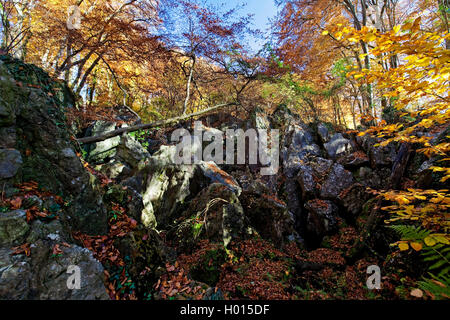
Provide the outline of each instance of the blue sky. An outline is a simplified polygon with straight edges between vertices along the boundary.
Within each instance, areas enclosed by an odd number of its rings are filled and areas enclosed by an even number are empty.
[[[216,0],[208,0],[211,4],[218,5],[223,5],[224,8],[232,8],[242,4],[246,4],[246,6],[239,12],[244,15],[249,14],[254,14],[253,21],[253,28],[259,29],[267,34],[269,34],[270,29],[269,20],[275,17],[277,12],[277,8],[273,0]],[[261,48],[265,41],[256,41],[253,39],[248,39],[250,45],[254,52]]]

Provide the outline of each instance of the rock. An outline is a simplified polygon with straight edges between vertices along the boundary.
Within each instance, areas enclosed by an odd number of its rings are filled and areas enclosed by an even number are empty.
[[[338,212],[338,208],[335,204],[330,201],[317,199],[308,201],[305,205],[305,208],[308,212],[307,219],[307,232],[320,239],[324,236],[328,234],[336,229],[337,223],[336,217]]]
[[[284,186],[284,192],[288,210],[290,214],[294,217],[295,221],[295,229],[299,232],[303,232],[303,220],[301,198],[301,194],[300,188],[296,180],[291,178],[292,179],[286,179]]]
[[[329,173],[333,165],[333,161],[318,157],[309,157],[307,161],[302,165],[297,176],[297,180],[300,186],[302,191],[302,195],[303,199],[309,199],[317,197],[320,191],[321,185],[325,180]]]
[[[0,127],[4,127],[9,126],[15,123],[16,117],[15,111],[13,107],[10,106],[7,102],[2,99],[1,101],[0,99]]]
[[[140,220],[142,212],[144,209],[143,198],[141,194],[137,191],[130,187],[122,185],[110,185],[104,196],[105,201],[108,203],[114,203],[118,204],[127,209],[127,215],[133,218],[138,221]]]
[[[396,153],[395,146],[391,144],[391,145],[384,147],[375,147],[371,148],[370,155],[371,162],[373,166],[377,167],[384,166],[391,166],[396,157]]]
[[[172,217],[177,210],[182,206],[188,196],[191,195],[191,182],[194,177],[196,167],[188,165],[181,165],[178,167],[169,167],[160,169],[151,173],[147,180],[145,191],[143,197],[144,208],[141,219],[143,224],[148,227],[155,227],[159,224],[164,225],[171,222]]]
[[[186,201],[198,192],[212,183],[220,183],[239,196],[242,190],[233,177],[222,170],[213,162],[201,162],[198,164],[187,165],[181,164],[174,164],[173,157],[176,151],[176,146],[162,146],[158,152],[138,166],[143,168],[147,173],[144,185],[143,200],[145,209],[143,211],[141,220],[148,227],[155,227],[157,224],[164,225],[170,222],[175,213],[179,211],[184,205]]]
[[[247,192],[254,193],[259,195],[264,194],[270,193],[269,189],[270,190],[266,183],[259,179],[254,177],[251,172],[248,170],[246,171],[236,171],[231,173],[232,176],[236,178],[238,182],[241,187],[243,192]]]
[[[391,173],[390,169],[386,168],[378,168],[377,170],[373,170],[368,167],[360,167],[357,171],[355,176],[358,182],[362,184],[367,187],[375,189],[381,189],[384,187],[387,180],[390,177]]]
[[[24,80],[11,78],[19,74],[5,72],[4,64],[0,64],[0,93],[2,105],[6,105],[15,116],[14,121],[1,122],[0,128],[5,125],[7,129],[6,134],[10,135],[8,145],[15,141],[15,149],[0,149],[0,179],[5,179],[5,191],[22,182],[34,181],[38,182],[40,186],[55,194],[63,196],[65,200],[71,203],[62,219],[67,227],[91,234],[105,233],[107,230],[106,211],[96,190],[93,181],[79,159],[73,154],[74,147],[70,139],[72,135],[64,124],[66,119],[64,113],[66,105],[53,96],[47,94],[46,88],[56,85],[44,71],[34,66],[24,64],[18,60],[10,59],[7,66],[15,70],[21,67],[25,70],[33,70],[33,76],[37,73],[48,81],[48,85],[38,87],[17,86],[15,82]]]
[[[39,220],[34,220],[31,225],[31,230],[29,234],[26,239],[26,243],[36,243],[39,239],[46,240],[51,240],[59,242],[68,241],[70,242],[70,237],[65,231],[59,220],[54,220],[50,222],[46,223]]]
[[[110,300],[103,282],[103,266],[93,257],[91,252],[86,249],[73,245],[69,248],[63,248],[63,254],[44,266],[39,273],[43,278],[45,286],[40,290],[39,299],[44,300]],[[69,266],[76,266],[80,268],[81,278],[81,288],[78,290],[71,290],[67,288],[67,280],[70,275],[67,272]]]
[[[317,132],[322,143],[324,144],[330,141],[330,134],[328,129],[326,125],[323,123],[319,123],[317,127]]]
[[[142,145],[132,137],[128,135],[125,135],[120,138],[120,143],[117,148],[117,157],[120,158],[122,163],[126,163],[130,168],[136,168],[141,160],[142,160],[151,156],[148,151],[144,149]]]
[[[240,198],[244,211],[250,222],[251,227],[256,230],[261,237],[272,241],[277,245],[281,245],[289,238],[298,238],[295,229],[295,222],[293,214],[290,213],[288,209],[287,204],[273,195],[267,194],[258,194],[250,192],[245,192]]]
[[[63,156],[63,157],[68,158],[75,158],[77,157],[75,152],[74,152],[72,148],[66,148],[62,150],[61,151],[61,152]]]
[[[342,164],[346,169],[356,169],[358,168],[369,164],[369,157],[364,153],[360,151],[358,151],[353,153],[339,159],[338,163]]]
[[[6,149],[11,148],[15,148],[17,140],[16,131],[15,127],[0,127],[0,148],[4,148]]]
[[[433,158],[423,162],[417,170],[416,172],[417,178],[417,186],[421,188],[427,188],[432,185],[433,179],[433,171],[429,169],[434,165],[435,165],[436,159],[437,158]],[[416,155],[416,157],[420,157],[418,156]]]
[[[284,171],[288,178],[294,178],[301,167],[301,164],[308,155],[320,156],[320,148],[314,142],[313,134],[306,125],[302,124],[303,125],[295,125],[289,128],[285,136],[284,147],[282,151],[282,156]]]
[[[61,300],[82,300],[109,299],[103,281],[103,268],[100,263],[93,258],[92,254],[89,250],[73,245],[70,248],[62,247],[63,253],[60,257],[49,259],[52,248],[49,242],[39,241],[32,246],[30,258],[23,255],[12,256],[10,250],[6,248],[0,249],[0,299],[16,300],[20,299]],[[81,289],[77,290],[68,289],[67,282],[70,275],[67,271],[70,266],[77,266],[80,268],[81,282]]]
[[[233,192],[238,196],[242,193],[242,189],[233,177],[222,170],[213,162],[203,162],[199,165],[205,177],[209,178],[212,183],[219,183],[225,186]]]
[[[117,150],[116,149],[119,144],[120,144],[121,140],[121,136],[117,136],[106,140],[91,144],[89,147],[87,161],[92,164],[105,163],[116,155]],[[116,129],[116,123],[108,121],[96,121],[92,128],[87,136],[94,136],[101,135],[107,133]]]
[[[324,199],[334,200],[338,198],[339,194],[344,190],[349,187],[353,184],[353,177],[352,173],[344,169],[342,165],[338,164],[334,164],[329,175],[324,183],[321,188],[320,197]]]
[[[364,150],[369,156],[371,164],[373,168],[378,167],[388,167],[392,165],[395,159],[397,154],[395,145],[392,143],[387,146],[381,147],[380,146],[376,147],[375,144],[382,142],[382,138],[375,138],[368,135],[362,136],[357,136],[356,141],[357,139],[358,144],[362,146]]]
[[[301,231],[304,226],[302,226],[302,207],[300,197],[301,190],[296,179],[298,173],[309,156],[319,156],[321,153],[319,146],[315,143],[313,134],[310,128],[287,111],[276,111],[275,118],[284,119],[284,124],[281,120],[279,124],[283,129],[281,145],[281,163],[283,167],[284,191],[288,209],[295,220],[295,229]]]
[[[11,250],[8,248],[0,247],[0,299],[5,300],[27,300],[35,297],[31,287],[32,278],[33,274],[31,265],[28,258],[23,255],[17,256],[11,255]]]
[[[346,210],[352,218],[357,218],[362,212],[364,204],[372,197],[366,192],[366,188],[363,184],[355,183],[350,187],[340,193],[338,199],[340,203]]]
[[[226,246],[234,239],[244,238],[252,232],[248,228],[243,209],[240,202],[235,194],[223,185],[217,183],[213,183],[207,188],[200,192],[191,202],[188,209],[183,214],[184,220],[177,228],[173,236],[176,242],[183,247],[190,247],[199,239],[207,239],[213,242],[222,243]],[[198,221],[204,221],[204,224],[199,223]],[[198,228],[194,228],[197,224]]]
[[[138,296],[144,296],[144,294],[148,293],[148,288],[152,287],[157,280],[159,271],[166,261],[170,260],[169,255],[170,251],[156,231],[151,229],[146,229],[143,225],[138,225],[137,229],[122,238],[117,238],[114,242],[114,246],[120,251],[122,256],[129,257],[131,260],[129,266],[129,272],[133,280],[136,285],[136,289]]]
[[[22,157],[19,151],[14,149],[0,149],[0,179],[6,179],[11,178],[15,176],[22,165],[23,164]]]
[[[112,179],[116,179],[119,181],[130,178],[132,176],[133,172],[131,168],[127,165],[120,161],[113,161],[108,163],[96,166],[95,169],[106,175],[108,178]]]
[[[324,148],[325,148],[329,157],[333,159],[337,159],[337,158],[350,152],[352,148],[350,141],[350,140],[344,138],[342,134],[341,133],[337,133],[331,137],[330,141],[324,144]]]
[[[0,213],[0,245],[5,244],[20,244],[24,239],[30,228],[26,220],[26,211],[22,210],[15,210],[8,212],[4,213]]]

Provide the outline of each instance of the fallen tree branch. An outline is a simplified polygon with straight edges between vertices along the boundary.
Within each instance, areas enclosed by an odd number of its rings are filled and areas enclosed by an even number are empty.
[[[221,104],[198,112],[169,119],[157,121],[152,123],[135,125],[135,126],[126,127],[111,131],[105,134],[96,136],[77,139],[80,144],[87,144],[94,143],[106,140],[124,133],[127,133],[145,129],[164,126],[194,117],[203,115],[208,113],[228,106],[237,105],[236,103],[227,103],[225,104]]]

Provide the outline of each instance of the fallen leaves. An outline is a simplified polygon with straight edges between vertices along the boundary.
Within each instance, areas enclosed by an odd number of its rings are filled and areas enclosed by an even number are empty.
[[[22,198],[18,197],[14,198],[14,199],[10,201],[11,209],[16,210],[16,209],[20,209],[22,205]]]
[[[132,300],[136,299],[134,292],[124,294],[117,288],[123,288],[126,284],[133,285],[130,278],[126,271],[126,263],[121,254],[114,244],[115,239],[123,237],[132,231],[137,227],[137,221],[131,218],[126,215],[125,209],[116,204],[113,204],[113,210],[119,213],[115,219],[111,219],[109,223],[110,226],[108,235],[98,236],[91,236],[78,232],[73,234],[74,239],[80,241],[84,247],[88,249],[93,253],[94,257],[104,265],[111,265],[122,270],[114,279],[108,274],[106,287],[109,294],[112,299],[128,299]]]
[[[31,255],[31,251],[30,244],[28,243],[26,243],[19,246],[15,247],[14,247],[10,250],[14,251],[10,254],[12,255],[14,255],[25,254],[26,256],[30,256]]]
[[[30,181],[16,186],[19,191],[15,196],[10,199],[3,199],[0,205],[7,208],[10,210],[15,210],[22,209],[26,211],[26,219],[28,223],[32,222],[35,218],[56,219],[58,218],[57,213],[51,213],[45,208],[38,208],[35,202],[50,200],[61,207],[64,202],[62,198],[48,191],[42,190],[39,187],[38,183],[34,181]]]
[[[198,300],[202,299],[205,291],[201,286],[197,285],[193,281],[189,280],[186,272],[184,268],[180,267],[177,261],[174,265],[167,263],[166,268],[167,273],[163,274],[158,280],[154,287],[155,290],[158,291],[162,299],[165,299],[177,296],[178,295],[189,295],[193,297]]]
[[[415,289],[411,291],[410,294],[412,296],[418,298],[422,298],[423,296],[423,291],[419,289]]]

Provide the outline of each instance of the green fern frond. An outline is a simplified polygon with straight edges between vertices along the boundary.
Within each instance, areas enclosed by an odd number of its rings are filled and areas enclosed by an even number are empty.
[[[426,279],[418,282],[419,288],[422,290],[428,295],[434,299],[438,300],[445,299],[450,299],[450,275],[444,276],[437,276],[430,274],[431,278]]]
[[[429,271],[437,272],[438,276],[450,276],[450,247],[443,244],[439,244],[431,247],[425,247],[422,251],[423,260],[430,263]]]
[[[423,256],[423,261],[429,264],[428,270],[431,271],[439,276],[446,276],[450,274],[450,246],[440,243],[433,246],[424,246],[421,252],[422,258]],[[389,228],[396,231],[400,236],[402,240],[407,241],[418,241],[423,242],[425,238],[429,236],[432,232],[418,226],[408,225],[396,225],[392,226],[389,226]]]
[[[431,232],[418,226],[417,227],[412,225],[395,225],[387,227],[395,231],[400,235],[402,240],[413,241],[423,241]]]

